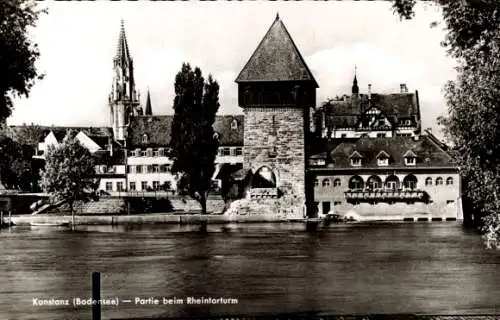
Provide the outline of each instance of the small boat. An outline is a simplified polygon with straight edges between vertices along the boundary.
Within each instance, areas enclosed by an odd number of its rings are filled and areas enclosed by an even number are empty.
[[[58,222],[30,222],[30,225],[33,226],[52,227],[66,227],[70,225],[70,222],[64,221],[60,221]]]

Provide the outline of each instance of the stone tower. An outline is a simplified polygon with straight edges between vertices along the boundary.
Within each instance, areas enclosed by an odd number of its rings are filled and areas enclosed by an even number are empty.
[[[118,43],[117,52],[113,60],[114,76],[112,86],[112,90],[109,96],[110,116],[110,125],[113,131],[114,139],[118,141],[123,141],[126,139],[128,123],[131,116],[135,114],[139,105],[139,101],[135,86],[134,77],[133,61],[130,54],[126,37],[123,20],[122,19]]]
[[[266,214],[277,215],[281,218],[300,218],[304,215],[306,200],[306,141],[309,134],[310,108],[315,106],[317,83],[283,23],[278,16],[237,78],[239,106],[244,109],[244,169],[251,170],[252,176],[247,197],[249,203],[245,208],[247,214]]]

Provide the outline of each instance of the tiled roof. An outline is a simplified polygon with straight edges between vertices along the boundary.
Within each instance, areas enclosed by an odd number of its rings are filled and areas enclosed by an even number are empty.
[[[125,151],[123,150],[115,150],[112,156],[109,151],[105,150],[100,150],[93,153],[97,165],[124,165],[125,163]]]
[[[413,152],[417,157],[416,162],[416,167],[431,167],[448,166],[452,165],[451,158],[448,154],[439,147],[427,136],[422,136],[417,140],[411,137],[399,137],[361,138],[355,142],[342,142],[334,149],[330,151],[330,155],[335,167],[341,168],[346,167],[351,167],[349,159],[353,153],[358,152],[363,158],[363,167],[378,167],[377,162],[377,156],[382,150],[388,153],[390,157],[389,166],[396,167],[405,165],[404,155],[409,151]]]
[[[136,116],[131,119],[129,130],[129,147],[157,147],[168,146],[170,142],[171,132],[171,128],[173,120],[173,115],[165,115],[161,116]],[[143,143],[143,136],[147,134],[147,143]]]
[[[243,137],[244,119],[243,115],[234,116],[230,115],[224,116],[217,116],[214,125],[214,130],[219,136],[219,144],[226,146],[243,146]],[[233,130],[232,125],[235,119],[237,127]]]
[[[283,23],[277,15],[277,17],[251,57],[238,76],[235,82],[264,82],[287,81],[309,81],[314,83],[317,88],[318,86],[313,76]]]
[[[354,128],[362,118],[362,114],[372,108],[380,110],[383,114],[393,125],[397,125],[399,120],[412,120],[412,125],[417,125],[413,121],[420,118],[417,93],[397,93],[393,94],[372,94],[370,100],[367,95],[361,94],[357,104],[350,97],[345,100],[339,101],[333,101],[323,106],[326,113],[326,126],[338,128]]]
[[[131,121],[129,129],[129,147],[160,147],[169,145],[171,136],[171,128],[173,120],[173,115],[165,115],[163,116],[136,116]],[[242,115],[235,116],[231,115],[217,116],[214,125],[214,130],[219,136],[220,145],[235,146],[243,145],[243,131],[244,119]],[[144,134],[147,134],[147,143],[142,143]],[[232,124],[235,119],[237,123],[236,129],[232,129]]]

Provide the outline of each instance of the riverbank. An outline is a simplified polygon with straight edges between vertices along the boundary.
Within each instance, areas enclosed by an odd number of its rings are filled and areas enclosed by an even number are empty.
[[[75,215],[75,225],[116,225],[139,224],[199,224],[203,223],[212,224],[241,223],[270,223],[291,222],[304,223],[305,219],[286,219],[265,215],[248,215],[244,216],[238,215],[210,214],[189,214],[181,213],[177,214],[169,213],[149,213],[145,214],[121,215]],[[18,226],[36,224],[41,224],[54,225],[66,223],[71,223],[72,219],[71,215],[59,215],[41,214],[39,215],[16,215],[11,217],[12,224]],[[444,221],[444,219],[436,220],[430,217],[415,219],[411,219],[402,216],[390,219],[382,216],[372,216],[367,219],[361,219],[357,222],[409,222],[421,222]]]

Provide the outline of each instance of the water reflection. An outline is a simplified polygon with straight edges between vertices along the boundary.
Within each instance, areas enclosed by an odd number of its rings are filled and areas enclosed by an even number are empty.
[[[90,297],[90,278],[92,271],[101,271],[102,296],[129,299],[135,297],[233,297],[239,300],[238,305],[176,305],[140,306],[122,304],[118,307],[106,306],[102,308],[104,318],[159,315],[176,316],[199,314],[248,314],[304,312],[311,311],[341,314],[352,313],[493,313],[500,308],[498,279],[500,275],[500,252],[484,251],[480,236],[462,228],[458,223],[389,224],[365,225],[361,224],[337,225],[319,228],[317,232],[305,232],[305,226],[300,224],[281,224],[209,225],[205,234],[197,233],[198,227],[189,225],[143,226],[78,226],[74,232],[59,228],[43,228],[17,227],[0,231],[2,259],[0,285],[0,318],[72,319],[90,317],[90,308],[56,307],[33,307],[31,298]]]

